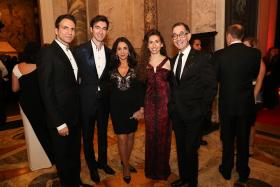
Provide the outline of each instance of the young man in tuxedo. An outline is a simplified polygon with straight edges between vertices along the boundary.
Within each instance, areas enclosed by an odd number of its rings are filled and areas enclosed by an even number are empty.
[[[91,40],[77,47],[75,51],[78,58],[82,81],[81,82],[81,92],[80,99],[81,101],[82,129],[84,152],[87,164],[90,171],[91,179],[97,183],[101,182],[100,179],[97,168],[102,169],[108,174],[115,174],[115,172],[107,163],[107,131],[109,111],[109,97],[108,93],[109,73],[109,69],[110,49],[105,46],[104,41],[108,31],[109,23],[108,18],[102,15],[98,15],[92,19],[90,23],[90,31],[92,35]],[[93,145],[93,140],[95,124],[97,124],[98,144],[98,162],[95,158],[95,153]]]
[[[47,122],[51,136],[54,154],[54,158],[58,175],[62,186],[65,187],[75,187],[80,186],[80,146],[81,138],[80,133],[81,129],[79,125],[79,80],[77,62],[69,48],[69,46],[75,36],[75,29],[76,21],[73,15],[66,14],[58,17],[55,22],[55,32],[56,38],[50,45],[40,51],[40,53],[37,64],[38,64],[38,71],[39,85],[43,101],[46,111]]]
[[[210,63],[211,55],[203,52],[192,49],[189,43],[191,36],[190,29],[185,23],[179,22],[172,27],[172,34],[173,42],[179,53],[172,61],[172,73],[170,85],[171,87],[171,96],[169,106],[169,111],[173,124],[176,140],[178,163],[179,173],[180,179],[173,182],[172,186],[176,187],[188,184],[189,187],[196,187],[198,183],[198,151],[204,120],[209,110],[214,96],[216,92],[216,82],[213,65]]]
[[[227,181],[231,178],[231,172],[234,165],[234,146],[236,141],[237,154],[236,167],[239,176],[239,183],[246,183],[250,173],[250,169],[248,164],[249,154],[249,140],[250,128],[254,120],[255,112],[254,87],[253,89],[252,81],[256,79],[259,72],[261,57],[261,53],[258,49],[245,46],[241,41],[244,35],[244,30],[243,25],[235,24],[228,27],[226,35],[226,39],[228,47],[215,52],[214,57],[215,66],[218,82],[220,83],[219,98],[219,104],[221,128],[221,138],[223,146],[222,157],[222,162],[218,170]]]

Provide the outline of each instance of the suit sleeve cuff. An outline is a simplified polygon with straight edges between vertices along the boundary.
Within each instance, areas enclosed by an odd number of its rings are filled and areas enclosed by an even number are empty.
[[[63,124],[57,127],[57,129],[58,131],[66,127],[67,127],[66,123],[63,123]]]

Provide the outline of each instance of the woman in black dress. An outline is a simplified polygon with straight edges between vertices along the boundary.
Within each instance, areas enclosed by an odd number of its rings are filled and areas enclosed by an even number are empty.
[[[23,123],[24,125],[25,135],[28,153],[29,162],[31,170],[35,170],[50,167],[54,163],[50,138],[46,124],[47,120],[44,116],[44,112],[45,113],[39,90],[39,84],[37,76],[37,68],[35,62],[35,58],[37,53],[40,48],[39,44],[35,42],[29,42],[25,48],[23,53],[21,63],[15,65],[13,69],[12,80],[12,90],[15,92],[19,92],[19,101]]]
[[[129,183],[131,179],[130,172],[133,168],[129,164],[129,159],[133,148],[134,142],[134,134],[137,129],[138,121],[139,119],[143,118],[144,109],[143,108],[143,102],[144,98],[143,89],[140,82],[137,77],[136,70],[136,54],[134,49],[130,42],[125,37],[120,37],[114,42],[112,50],[112,55],[111,59],[112,61],[111,82],[112,84],[111,88],[110,103],[110,112],[114,129],[114,131],[117,135],[118,139],[118,147],[120,156],[123,166],[123,178],[126,183]]]

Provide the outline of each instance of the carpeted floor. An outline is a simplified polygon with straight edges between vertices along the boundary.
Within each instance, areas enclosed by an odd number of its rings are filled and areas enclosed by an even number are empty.
[[[262,109],[258,114],[257,118],[257,122],[262,123],[263,123],[276,126],[279,130],[280,128],[280,105],[276,106],[273,110],[267,109]]]
[[[17,127],[17,128],[1,131],[0,132],[0,186],[6,187],[45,186],[59,186],[59,182],[55,172],[55,167],[31,172],[28,167],[26,149],[23,131],[23,127]],[[138,173],[132,175],[132,182],[127,186],[122,180],[122,169],[117,148],[117,141],[112,129],[111,123],[109,124],[108,137],[108,153],[109,163],[117,172],[115,176],[106,175],[102,170],[100,173],[102,182],[97,186],[90,180],[88,170],[82,153],[81,155],[82,163],[81,179],[86,183],[94,186],[111,187],[120,187],[124,186],[139,187],[168,187],[173,180],[177,179],[178,173],[177,167],[176,148],[173,134],[171,156],[170,162],[172,173],[167,181],[155,181],[145,178],[143,170],[144,166],[144,125],[142,122],[136,134],[135,145],[130,163],[138,169]],[[251,157],[250,162],[251,172],[250,179],[247,184],[248,186],[261,187],[271,186],[276,187],[280,187],[280,139],[262,134],[256,134],[256,148],[255,154]],[[225,181],[218,172],[218,166],[221,160],[221,147],[219,131],[216,130],[203,138],[208,141],[208,145],[200,147],[199,156],[200,163],[199,170],[199,187],[216,187],[233,186],[238,177],[235,169],[231,181]],[[265,125],[258,123],[256,127]]]

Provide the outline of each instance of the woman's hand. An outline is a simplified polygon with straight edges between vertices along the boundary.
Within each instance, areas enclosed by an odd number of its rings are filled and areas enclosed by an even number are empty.
[[[133,119],[133,118],[137,120],[138,120],[144,119],[144,110],[142,106],[139,110],[134,113],[132,117],[129,118],[132,119]]]

